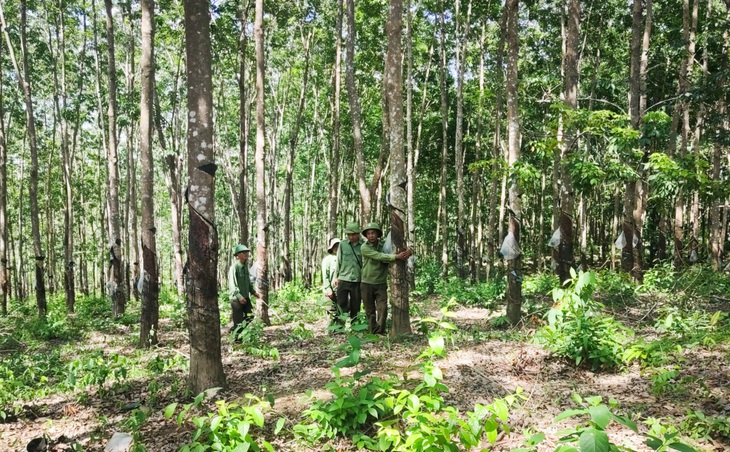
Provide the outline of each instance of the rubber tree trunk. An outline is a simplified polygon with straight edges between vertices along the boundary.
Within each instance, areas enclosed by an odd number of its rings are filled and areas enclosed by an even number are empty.
[[[520,130],[518,114],[518,65],[519,47],[518,30],[519,4],[518,0],[507,0],[505,6],[507,11],[506,28],[507,63],[506,68],[506,85],[508,149],[508,164],[510,169],[514,168],[520,157]],[[521,319],[521,305],[522,301],[521,292],[522,281],[521,270],[521,256],[519,250],[515,258],[508,260],[508,284],[506,297],[507,301],[507,317],[512,325],[517,325]],[[520,227],[522,215],[522,208],[520,200],[520,188],[516,178],[512,176],[510,184],[508,201],[509,211],[509,224],[508,229],[514,240],[518,251],[520,240]]]
[[[266,181],[265,159],[266,153],[265,106],[265,71],[263,15],[263,0],[255,0],[255,16],[254,31],[256,62],[256,139],[255,162],[256,171],[257,227],[257,244],[256,248],[257,276],[257,283],[260,299],[256,306],[256,314],[265,325],[270,325],[268,306],[269,283],[268,274],[268,258],[267,254],[268,244],[267,216]]]
[[[188,86],[187,109],[188,134],[187,139],[188,170],[189,182],[186,190],[189,216],[189,248],[186,278],[187,296],[187,307],[190,341],[190,363],[189,386],[194,395],[208,388],[225,386],[225,379],[221,358],[220,314],[218,306],[217,271],[219,245],[215,219],[214,201],[216,164],[214,159],[212,82],[209,2],[205,0],[184,0],[185,18],[186,60],[196,64],[188,64],[186,69]]]
[[[109,258],[110,272],[107,288],[111,299],[113,316],[117,317],[124,314],[127,298],[127,292],[124,279],[124,269],[121,230],[121,222],[119,198],[119,169],[117,139],[117,85],[115,55],[114,24],[111,0],[105,0],[106,16],[106,35],[108,64],[107,68],[108,84],[108,98],[107,117],[108,121],[107,166],[107,188],[109,217],[108,222],[108,234],[110,241],[110,254]]]
[[[159,314],[159,268],[156,243],[155,213],[154,204],[154,163],[152,142],[154,127],[155,57],[154,50],[154,14],[155,0],[142,0],[141,41],[141,58],[140,63],[141,75],[140,134],[139,141],[140,149],[141,181],[140,187],[141,197],[142,254],[141,271],[141,312],[140,345],[146,347],[158,344]]]
[[[401,0],[390,0],[389,12],[386,28],[388,42],[385,81],[389,105],[388,111],[390,126],[389,143],[391,163],[390,194],[391,238],[395,253],[406,249],[405,245],[407,197],[405,188],[407,183],[406,164],[403,130],[403,96],[402,67],[403,53],[401,47],[403,8]],[[409,309],[409,289],[405,261],[396,260],[390,267],[391,287],[392,324],[390,334],[393,338],[411,332]]]

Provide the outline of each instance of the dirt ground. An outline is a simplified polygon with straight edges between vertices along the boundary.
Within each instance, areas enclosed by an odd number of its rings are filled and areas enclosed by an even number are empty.
[[[444,374],[443,383],[450,389],[444,400],[462,411],[473,410],[475,403],[487,404],[521,388],[527,399],[510,410],[511,434],[500,436],[493,450],[506,451],[523,445],[525,429],[543,432],[548,436],[538,449],[551,452],[557,444],[558,431],[572,425],[570,420],[555,423],[554,419],[562,410],[576,408],[570,394],[577,393],[584,397],[595,395],[615,399],[622,414],[632,413],[642,420],[650,417],[663,418],[678,425],[689,409],[698,409],[709,415],[730,414],[730,391],[728,387],[727,344],[720,344],[711,351],[685,350],[681,376],[694,378],[691,393],[654,395],[651,391],[651,381],[637,366],[612,373],[597,373],[577,369],[562,361],[552,358],[538,346],[519,341],[461,339],[448,349],[447,358],[437,361]],[[345,353],[336,349],[337,344],[346,341],[346,335],[327,335],[326,321],[305,325],[315,336],[305,340],[292,340],[293,324],[271,326],[264,329],[264,340],[278,349],[281,358],[273,360],[249,356],[237,345],[224,341],[223,360],[228,386],[217,395],[230,401],[250,393],[263,398],[270,393],[277,402],[267,417],[272,423],[283,415],[287,420],[284,431],[277,436],[267,435],[267,439],[280,451],[323,450],[322,447],[308,448],[294,440],[290,428],[301,420],[301,411],[311,404],[304,393],[308,390],[326,398],[325,384],[332,379],[331,366]],[[70,450],[70,440],[78,441],[85,451],[102,451],[115,431],[123,430],[120,423],[129,417],[129,407],[146,406],[148,381],[136,381],[124,393],[101,398],[94,392],[81,404],[68,395],[50,397],[25,406],[23,415],[0,424],[0,450],[23,451],[30,440],[45,434],[53,441],[50,450]],[[415,376],[411,365],[427,344],[425,336],[417,334],[405,341],[368,343],[363,345],[363,356],[377,373]],[[190,440],[190,428],[184,428],[163,417],[164,406],[174,401],[185,402],[176,394],[164,391],[141,429],[146,450],[157,452],[175,451]],[[484,331],[489,311],[477,308],[460,308],[451,320],[462,331]],[[163,324],[160,337],[164,340],[161,350],[188,356],[186,332]],[[649,450],[642,437],[613,422],[607,431],[612,442],[640,451]],[[89,345],[102,343],[118,353],[126,352],[113,336],[124,331],[92,336]],[[705,440],[696,444],[704,451],[729,451],[730,443]],[[327,444],[327,450],[357,450],[349,440],[343,439]]]

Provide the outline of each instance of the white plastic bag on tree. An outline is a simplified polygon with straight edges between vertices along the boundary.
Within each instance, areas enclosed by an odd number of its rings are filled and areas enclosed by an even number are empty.
[[[622,250],[626,245],[626,241],[625,236],[623,230],[614,243],[614,245],[617,249]]]
[[[250,281],[251,283],[255,283],[257,279],[257,275],[258,267],[256,260],[249,269],[249,273]]]
[[[510,230],[504,239],[500,249],[500,252],[505,260],[511,260],[515,259],[521,255],[521,250],[519,245],[513,233]]]
[[[634,233],[632,239],[632,245],[634,248],[638,245],[639,241],[637,234]]]
[[[692,252],[690,254],[689,261],[692,263],[696,263],[699,259],[698,253],[697,250],[692,250]]]
[[[555,248],[559,247],[561,239],[561,235],[560,228],[557,228],[551,237],[550,241],[549,242],[549,246]]]
[[[389,231],[385,238],[384,243],[382,250],[383,253],[388,254],[393,254],[392,247],[391,233]]]

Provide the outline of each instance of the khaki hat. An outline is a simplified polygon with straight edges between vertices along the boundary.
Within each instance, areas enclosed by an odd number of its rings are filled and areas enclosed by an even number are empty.
[[[377,222],[370,222],[372,223],[368,223],[362,232],[362,236],[366,236],[367,231],[372,230],[374,230],[378,232],[378,237],[382,237],[383,236],[383,232],[380,226]]]
[[[250,252],[250,250],[247,246],[240,244],[236,246],[233,251],[233,256],[237,256],[239,253],[246,252]]]
[[[359,224],[356,222],[348,222],[345,228],[345,234],[358,234],[361,232]]]
[[[340,241],[340,239],[336,238],[332,238],[329,243],[329,245],[327,249],[328,253],[332,254],[332,249],[337,245],[339,245]]]

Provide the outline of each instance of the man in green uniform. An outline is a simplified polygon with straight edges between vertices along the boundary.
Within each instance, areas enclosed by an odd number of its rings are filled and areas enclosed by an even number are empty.
[[[248,265],[250,254],[249,248],[244,245],[239,244],[234,249],[233,254],[236,259],[229,269],[228,274],[229,299],[231,304],[233,323],[233,330],[234,334],[238,333],[239,325],[245,321],[247,325],[253,318],[251,295],[258,298],[259,296],[251,283]]]
[[[411,254],[410,248],[398,254],[387,254],[382,252],[383,246],[382,237],[383,233],[378,223],[373,222],[368,224],[362,232],[363,236],[368,240],[362,246],[362,253],[363,265],[361,275],[361,290],[362,300],[368,321],[370,332],[374,334],[385,334],[388,309],[387,288],[388,264],[398,260],[407,260]]]
[[[354,319],[360,311],[361,306],[360,285],[360,280],[362,261],[360,235],[360,227],[356,222],[351,222],[346,225],[345,232],[347,236],[347,240],[341,241],[337,252],[337,275],[334,282],[337,289],[337,304],[340,313],[349,313],[351,319]]]
[[[337,274],[337,252],[340,241],[338,238],[331,238],[328,249],[327,248],[328,253],[322,261],[322,268],[323,292],[326,298],[331,301],[332,305],[331,313],[332,311],[333,320],[338,314],[335,281]]]

